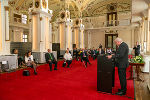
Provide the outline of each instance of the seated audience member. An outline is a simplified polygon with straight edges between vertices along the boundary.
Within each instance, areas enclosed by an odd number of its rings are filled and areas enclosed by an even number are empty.
[[[76,48],[73,48],[73,57],[77,56],[76,55]]]
[[[13,49],[13,54],[17,54],[18,58],[18,66],[21,67],[22,65],[26,65],[24,63],[23,57],[19,56],[18,55],[18,49]]]
[[[107,49],[107,54],[111,55],[112,53],[112,49],[110,48]]]
[[[104,54],[107,54],[107,48],[104,49]]]
[[[94,46],[92,51],[91,49],[91,54],[93,58],[94,61],[96,57],[96,53],[94,48]]]
[[[81,53],[82,53],[82,49],[80,47],[78,54],[78,55],[81,59],[81,63],[82,62]]]
[[[57,70],[57,62],[52,52],[51,53],[51,49],[48,49],[48,51],[45,55],[46,62],[49,64],[50,70],[51,72],[52,70],[52,64],[55,64],[54,70]]]
[[[34,74],[37,75],[36,68],[37,67],[35,63],[34,64],[33,55],[31,55],[31,51],[28,51],[25,57],[25,62],[28,68],[29,67],[34,68]]]
[[[98,48],[98,53],[96,54],[100,55],[105,53],[103,49],[102,48]]]
[[[74,48],[74,49],[73,53],[77,61],[79,60],[78,56],[78,52],[77,48]]]
[[[85,60],[85,65],[87,68],[87,61],[90,65],[91,63],[89,61],[87,53],[84,49],[83,47],[81,54],[81,58],[84,62]]]
[[[67,64],[67,68],[69,68],[71,63],[72,63],[72,57],[68,50],[66,50],[66,53],[64,55],[64,59]],[[63,67],[64,67],[64,66],[63,65]]]

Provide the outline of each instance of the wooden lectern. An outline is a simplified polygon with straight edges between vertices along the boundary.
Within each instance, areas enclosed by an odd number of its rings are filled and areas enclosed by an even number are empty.
[[[114,87],[114,73],[115,75],[114,71],[115,73],[114,63],[113,59],[108,59],[106,56],[108,55],[100,55],[99,57],[98,55],[97,62],[97,91],[109,93],[112,93],[112,87]]]

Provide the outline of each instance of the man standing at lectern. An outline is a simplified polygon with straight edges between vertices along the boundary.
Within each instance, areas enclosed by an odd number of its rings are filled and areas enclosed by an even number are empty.
[[[127,84],[126,77],[126,69],[129,65],[128,58],[128,54],[129,50],[128,45],[124,42],[123,42],[121,38],[117,38],[114,40],[115,44],[119,47],[118,48],[115,55],[111,55],[107,56],[109,58],[107,59],[114,58],[115,58],[115,62],[117,67],[118,67],[119,80],[120,80],[121,89],[118,89],[118,92],[115,94],[120,95],[125,95],[126,93],[127,87],[126,89]]]

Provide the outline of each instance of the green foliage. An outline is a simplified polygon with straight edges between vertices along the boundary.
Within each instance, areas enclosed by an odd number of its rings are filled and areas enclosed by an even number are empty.
[[[142,56],[137,56],[130,61],[133,63],[144,63],[144,60]]]

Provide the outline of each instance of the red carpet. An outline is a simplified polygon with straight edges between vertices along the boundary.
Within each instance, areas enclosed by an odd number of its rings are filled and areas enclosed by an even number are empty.
[[[1,74],[0,77],[0,100],[129,100],[134,98],[134,89],[133,80],[128,80],[127,83],[127,92],[126,96],[121,96],[109,94],[98,93],[97,90],[97,61],[95,60],[91,60],[92,65],[88,65],[87,69],[83,66],[81,62],[73,61],[72,66],[71,68],[65,68],[61,67],[62,65],[62,61],[58,62],[58,70],[56,71],[49,71],[49,67],[46,63],[46,65],[39,66],[37,69],[38,75],[34,75],[33,71],[34,70],[29,68],[31,76],[22,76],[22,70],[16,72],[5,74]],[[116,72],[115,87],[113,91],[117,92],[117,89],[120,88],[120,83],[119,83],[117,71]],[[129,76],[128,72],[126,76]]]

